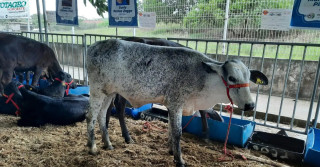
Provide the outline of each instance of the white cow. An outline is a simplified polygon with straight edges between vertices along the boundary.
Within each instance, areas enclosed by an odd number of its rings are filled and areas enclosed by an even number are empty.
[[[98,118],[105,149],[106,148],[112,149],[112,147],[106,126],[106,115],[107,109],[115,95],[119,94],[129,101],[134,107],[138,107],[148,103],[160,103],[164,105],[168,108],[169,116],[169,152],[173,152],[175,162],[177,166],[184,166],[185,163],[181,156],[180,139],[182,132],[181,123],[182,113],[189,114],[197,110],[205,110],[220,102],[229,102],[226,91],[226,85],[245,84],[247,86],[230,89],[230,96],[235,104],[240,108],[246,110],[252,110],[254,107],[254,102],[251,97],[248,85],[249,80],[260,83],[267,84],[268,80],[261,72],[249,70],[240,60],[231,60],[223,63],[212,60],[205,55],[196,51],[186,48],[180,48],[155,46],[113,39],[104,41],[101,41],[94,44],[88,49],[87,64],[88,75],[90,83],[90,107],[87,115],[88,141],[89,153],[94,154],[98,153],[95,142],[94,128],[97,118]],[[226,84],[222,81],[225,80]]]

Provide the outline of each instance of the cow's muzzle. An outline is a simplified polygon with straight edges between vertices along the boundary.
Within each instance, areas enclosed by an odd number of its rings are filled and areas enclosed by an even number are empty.
[[[246,111],[253,110],[255,106],[255,104],[253,103],[248,103],[244,105],[244,111]]]

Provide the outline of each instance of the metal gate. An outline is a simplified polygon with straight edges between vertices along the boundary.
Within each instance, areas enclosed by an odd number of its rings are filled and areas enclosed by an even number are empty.
[[[177,42],[203,53],[216,60],[223,61],[234,58],[240,59],[250,68],[259,70],[265,73],[269,79],[269,85],[266,87],[251,84],[251,89],[255,96],[257,106],[255,110],[251,112],[236,111],[241,117],[241,119],[250,119],[257,122],[258,125],[280,129],[302,134],[306,134],[310,126],[316,127],[318,120],[320,100],[318,93],[319,85],[319,74],[320,66],[319,62],[320,56],[316,54],[320,49],[320,44],[289,43],[273,42],[232,41],[226,40],[205,40],[178,38],[166,38],[169,40]],[[79,84],[89,84],[85,65],[86,49],[95,42],[112,38],[123,38],[126,36],[98,35],[94,34],[76,35],[67,34],[39,33],[23,32],[22,35],[40,41],[43,39],[55,52],[64,70],[70,73]],[[222,112],[222,105],[220,105],[220,112]]]

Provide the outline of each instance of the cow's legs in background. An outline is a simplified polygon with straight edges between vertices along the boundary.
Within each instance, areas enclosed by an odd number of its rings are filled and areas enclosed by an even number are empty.
[[[182,133],[182,129],[181,125],[182,119],[182,109],[181,107],[173,106],[168,106],[169,120],[169,152],[172,151],[173,151],[174,159],[176,166],[184,166],[185,164],[185,163],[182,157],[181,151],[180,140]]]
[[[26,85],[29,85],[30,83],[29,84],[31,71],[27,71],[26,74]]]
[[[209,140],[209,128],[206,116],[206,111],[204,110],[199,110],[201,116],[202,124],[202,132],[205,137],[205,141],[208,142]]]
[[[34,72],[34,73],[32,81],[32,85],[31,83],[32,86],[36,86],[38,82],[41,75],[43,69],[41,68],[37,68]]]
[[[128,131],[125,121],[125,111],[126,99],[119,95],[116,95],[115,101],[115,105],[117,113],[121,128],[122,134],[122,135],[124,138],[126,143],[132,143],[134,142],[131,138]]]
[[[0,69],[0,96],[1,98],[4,92],[4,86],[2,82],[3,71],[4,70]]]
[[[19,81],[20,83],[24,83],[23,82],[24,77],[23,72],[15,72],[16,74],[16,78],[18,75]]]

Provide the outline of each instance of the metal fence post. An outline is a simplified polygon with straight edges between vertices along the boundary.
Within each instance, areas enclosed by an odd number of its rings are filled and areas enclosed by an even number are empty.
[[[48,46],[49,44],[48,36],[47,27],[47,22],[46,11],[46,7],[45,0],[42,0],[43,10],[43,14],[44,24],[45,32],[46,42]]]
[[[319,79],[320,63],[320,56],[319,58],[317,70],[316,77],[314,84],[313,93],[311,98],[310,103],[309,111],[307,120],[306,125],[305,133],[307,134],[309,129],[310,121],[312,115],[313,105],[314,100],[316,93],[316,92],[318,85]],[[318,99],[320,99],[319,96]],[[318,106],[317,109],[318,111]],[[317,110],[316,112],[318,112]],[[319,102],[318,103],[319,105]]]
[[[40,39],[42,43],[43,41],[42,35],[41,32],[42,34],[41,22],[40,13],[40,9],[39,0],[36,0],[37,8],[38,23],[39,27]]]
[[[227,0],[226,3],[226,9],[225,14],[224,27],[223,36],[223,40],[226,40],[227,36],[228,21],[229,19],[229,8],[230,0]],[[223,45],[223,55],[225,52],[225,42]]]
[[[82,37],[83,51],[83,73],[84,85],[88,85],[88,78],[87,78],[88,76],[87,75],[86,64],[85,60],[86,61],[87,48],[86,39],[86,35],[85,33]]]

